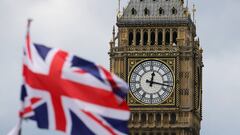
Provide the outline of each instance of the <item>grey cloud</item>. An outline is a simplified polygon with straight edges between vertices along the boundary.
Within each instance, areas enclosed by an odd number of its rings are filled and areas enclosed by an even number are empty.
[[[22,46],[24,43],[26,20],[29,17],[34,18],[31,34],[34,41],[39,43],[43,43],[49,46],[62,48],[85,58],[87,58],[106,67],[109,65],[108,48],[108,43],[111,37],[112,25],[114,25],[117,6],[117,0],[73,0],[69,1],[63,0],[1,0],[0,3],[0,86],[0,102],[1,106],[0,117],[0,134],[5,134],[13,127],[17,120],[17,111],[19,107],[19,90],[21,83],[21,64]],[[240,10],[240,0],[199,0],[195,2],[197,9],[197,28],[204,52],[204,62],[205,66],[204,71],[204,113],[202,127],[202,135],[234,135],[238,133],[238,129],[240,117],[238,113],[240,110],[239,104],[240,100],[239,96],[240,92],[239,78],[240,74],[239,70],[240,66],[239,60],[240,56],[239,38]],[[51,132],[37,129],[35,122],[24,122],[24,135],[35,135],[39,134],[46,135],[58,135],[63,134],[58,132]],[[124,0],[125,4],[128,0]]]

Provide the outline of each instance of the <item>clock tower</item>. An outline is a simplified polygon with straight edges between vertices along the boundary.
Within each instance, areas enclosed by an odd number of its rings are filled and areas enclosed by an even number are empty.
[[[184,5],[184,0],[130,0],[127,6],[123,11],[118,13],[117,22],[118,31],[116,35],[113,27],[113,38],[110,43],[110,70],[129,83],[129,93],[126,99],[131,111],[131,116],[129,122],[130,135],[200,135],[200,131],[202,116],[202,69],[203,65],[202,60],[202,51],[199,40],[196,36],[196,26],[188,10]]]

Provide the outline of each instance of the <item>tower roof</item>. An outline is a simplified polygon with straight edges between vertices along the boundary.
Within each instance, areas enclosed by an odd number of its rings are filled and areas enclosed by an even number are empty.
[[[123,11],[122,15],[118,17],[118,21],[117,24],[120,25],[140,25],[149,24],[147,25],[154,24],[161,24],[182,23],[187,23],[192,22],[190,17],[188,16],[187,12],[187,8],[185,8],[183,4],[183,0],[130,0],[127,6]]]

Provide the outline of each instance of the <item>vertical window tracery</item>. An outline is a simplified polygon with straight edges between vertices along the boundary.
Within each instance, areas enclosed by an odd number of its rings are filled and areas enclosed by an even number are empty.
[[[163,38],[163,34],[162,31],[159,31],[158,34],[158,45],[162,45]]]
[[[144,11],[145,16],[149,15],[150,13],[149,9],[145,8]]]
[[[171,10],[173,15],[176,15],[177,13],[177,11],[175,7],[173,7],[172,10]]]
[[[132,15],[136,15],[137,13],[136,9],[134,8],[133,7],[131,11]]]
[[[133,41],[133,32],[129,32],[128,39],[128,44],[131,45],[132,45]]]
[[[166,31],[165,36],[165,41],[166,45],[169,45],[170,43],[170,32],[168,31]]]
[[[173,33],[173,44],[177,45],[177,40],[178,34],[175,30]]]
[[[141,37],[141,36],[140,32],[137,32],[136,35],[136,45],[140,45]]]
[[[151,32],[151,45],[154,45],[155,43],[155,32]]]
[[[162,7],[159,8],[159,13],[160,15],[164,15],[164,9],[163,11]]]
[[[143,45],[147,45],[148,39],[148,33],[146,32],[144,32],[143,39],[144,37],[143,41]]]

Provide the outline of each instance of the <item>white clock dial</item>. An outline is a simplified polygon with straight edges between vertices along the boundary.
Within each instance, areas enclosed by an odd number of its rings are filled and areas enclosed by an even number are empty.
[[[166,100],[170,95],[172,92],[174,87],[174,83],[173,74],[170,69],[167,65],[160,61],[154,60],[148,60],[143,62],[142,62],[135,67],[132,71],[130,77],[129,83],[130,87],[130,90],[133,96],[139,100],[141,102],[145,104],[159,104]]]

